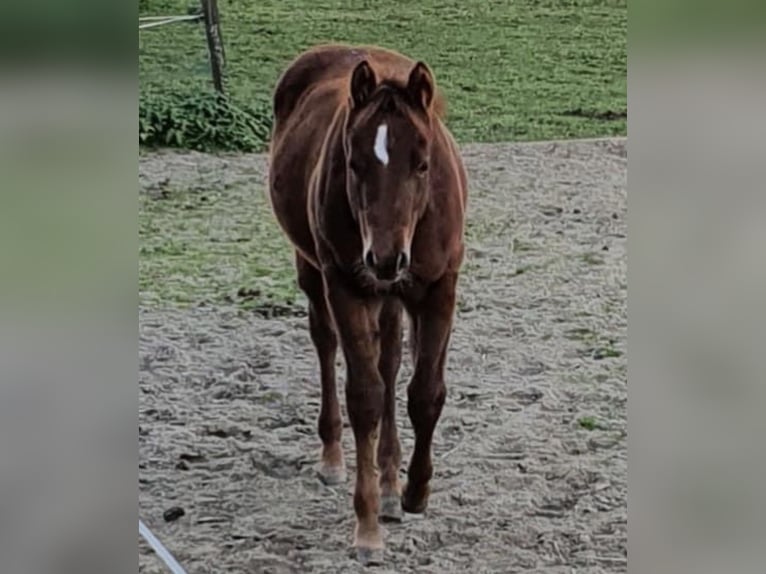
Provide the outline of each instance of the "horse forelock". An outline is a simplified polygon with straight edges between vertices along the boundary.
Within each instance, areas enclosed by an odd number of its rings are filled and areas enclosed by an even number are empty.
[[[344,147],[348,144],[347,139],[349,132],[350,125],[362,126],[371,131],[376,131],[383,124],[388,124],[393,119],[406,121],[413,125],[415,135],[427,129],[432,122],[432,115],[436,111],[434,107],[431,114],[424,110],[420,110],[409,99],[406,91],[406,87],[393,80],[382,80],[370,98],[370,103],[358,112],[348,110],[343,132],[344,140]]]

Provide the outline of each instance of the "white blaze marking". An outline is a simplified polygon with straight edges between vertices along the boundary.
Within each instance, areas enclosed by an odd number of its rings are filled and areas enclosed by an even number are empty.
[[[387,134],[388,128],[386,124],[381,124],[378,128],[375,141],[374,150],[376,156],[384,166],[389,164],[389,157],[387,147]]]

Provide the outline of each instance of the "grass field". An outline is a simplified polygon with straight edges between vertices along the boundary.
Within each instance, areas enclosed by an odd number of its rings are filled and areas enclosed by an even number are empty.
[[[243,168],[216,163],[210,169],[210,177],[181,188],[154,187],[149,193],[142,193],[139,198],[139,228],[140,244],[139,267],[139,287],[142,304],[156,307],[168,304],[182,306],[203,304],[232,303],[268,316],[294,312],[293,304],[300,298],[295,278],[292,250],[278,228],[263,190],[262,178],[255,174],[248,175],[245,180],[229,183],[215,173]]]
[[[461,142],[484,142],[624,135],[626,130],[626,76],[627,0],[429,0],[414,2],[397,0],[355,1],[321,0],[219,0],[231,93],[239,102],[267,101],[282,68],[300,51],[316,43],[334,41],[369,43],[392,47],[431,64],[449,100],[449,125]],[[139,57],[141,89],[173,92],[209,89],[210,79],[203,26],[183,23],[141,31]],[[146,0],[142,15],[184,14],[196,0]]]
[[[301,50],[317,42],[338,41],[379,44],[396,48],[430,63],[449,100],[448,124],[461,143],[624,135],[626,128],[626,0],[429,0],[425,1],[251,0],[219,0],[231,93],[238,101],[267,103],[280,71]],[[301,298],[295,283],[291,251],[274,221],[259,178],[226,182],[227,165],[216,163],[221,175],[207,174],[186,185],[162,186],[163,173],[158,174],[151,193],[140,194],[140,289],[142,302],[151,306],[230,302],[266,313],[281,313]],[[205,39],[202,25],[182,23],[144,31],[140,35],[140,89],[174,94],[211,89]],[[143,15],[184,14],[196,0],[146,0]],[[470,241],[481,241],[486,234],[483,221],[469,219],[467,233]]]

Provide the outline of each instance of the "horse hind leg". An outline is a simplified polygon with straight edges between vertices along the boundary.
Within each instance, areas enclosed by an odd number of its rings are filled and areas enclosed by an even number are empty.
[[[326,301],[321,273],[300,255],[296,253],[296,263],[299,285],[309,299],[309,323],[311,337],[319,359],[321,386],[321,406],[318,421],[318,433],[322,442],[322,449],[318,472],[320,478],[325,484],[333,485],[345,482],[346,474],[344,459],[341,443],[342,427],[341,413],[337,395],[335,364],[338,342]]]

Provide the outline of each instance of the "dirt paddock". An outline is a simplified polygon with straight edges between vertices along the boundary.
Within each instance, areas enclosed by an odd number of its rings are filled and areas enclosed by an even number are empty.
[[[386,565],[375,572],[479,573],[484,572],[607,573],[627,571],[627,191],[627,141],[620,139],[532,144],[469,145],[462,147],[470,178],[468,249],[458,312],[448,360],[448,399],[435,435],[433,492],[426,517],[386,526]],[[264,320],[231,307],[205,307],[186,309],[140,308],[140,515],[190,573],[360,572],[350,548],[353,517],[350,479],[344,487],[326,488],[313,474],[319,446],[316,428],[320,394],[317,363],[304,316]],[[241,156],[225,159],[199,154],[160,154],[140,159],[141,186],[160,176],[182,183],[206,161],[221,178],[249,177],[259,186],[266,170],[263,156]],[[405,466],[414,439],[405,406],[405,387],[412,367],[407,356],[399,376],[397,412]],[[139,572],[158,573],[166,571],[147,545],[139,543]],[[343,438],[350,475],[354,470],[352,433],[346,425]],[[182,518],[166,523],[162,513],[175,505],[185,509]],[[343,388],[344,368],[339,368],[339,389]]]

